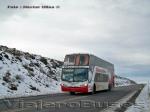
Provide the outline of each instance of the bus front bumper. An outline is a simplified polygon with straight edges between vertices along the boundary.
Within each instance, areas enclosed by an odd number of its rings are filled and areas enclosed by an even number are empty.
[[[62,91],[67,92],[77,92],[84,93],[88,93],[88,86],[80,87],[69,87],[61,86]]]

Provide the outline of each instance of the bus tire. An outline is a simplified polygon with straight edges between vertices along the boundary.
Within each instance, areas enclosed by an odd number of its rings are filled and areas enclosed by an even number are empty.
[[[75,95],[75,92],[70,92],[70,95]]]
[[[111,91],[112,89],[112,85],[110,83],[108,86],[108,91]]]
[[[94,83],[93,88],[91,94],[95,94],[96,92],[96,85]]]

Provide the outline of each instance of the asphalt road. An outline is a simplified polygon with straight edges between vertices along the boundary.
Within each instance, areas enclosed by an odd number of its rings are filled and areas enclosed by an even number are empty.
[[[30,97],[18,98],[10,99],[6,99],[0,100],[0,112],[99,112],[105,108],[109,106],[114,104],[114,102],[116,102],[125,96],[135,91],[137,91],[142,88],[142,85],[130,85],[132,86],[123,87],[119,87],[115,88],[111,91],[102,91],[92,95],[86,94],[81,94],[71,95],[67,93],[50,95],[45,95]]]

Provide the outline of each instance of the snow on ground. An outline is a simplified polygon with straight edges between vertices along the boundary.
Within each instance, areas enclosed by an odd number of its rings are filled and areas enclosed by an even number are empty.
[[[126,86],[134,84],[135,84],[137,83],[127,78],[122,77],[118,76],[115,76],[115,87]]]
[[[60,88],[60,84],[57,80],[56,76],[58,75],[56,74],[60,74],[60,69],[62,65],[62,62],[55,60],[47,58],[37,55],[35,55],[19,51],[15,49],[11,49],[4,46],[0,46],[0,98],[9,97],[26,96],[30,95],[49,94],[61,92]]]
[[[147,84],[144,88],[140,94],[137,98],[135,102],[135,104],[128,108],[125,112],[150,112],[150,84]]]

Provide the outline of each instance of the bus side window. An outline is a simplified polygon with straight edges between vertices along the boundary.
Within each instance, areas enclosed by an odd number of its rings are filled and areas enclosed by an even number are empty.
[[[100,82],[108,82],[108,75],[106,74],[100,74]]]
[[[100,75],[101,74],[97,73],[96,72],[94,81],[96,82],[100,82]]]
[[[110,75],[106,74],[105,75],[104,81],[107,82],[108,82],[109,76]]]

